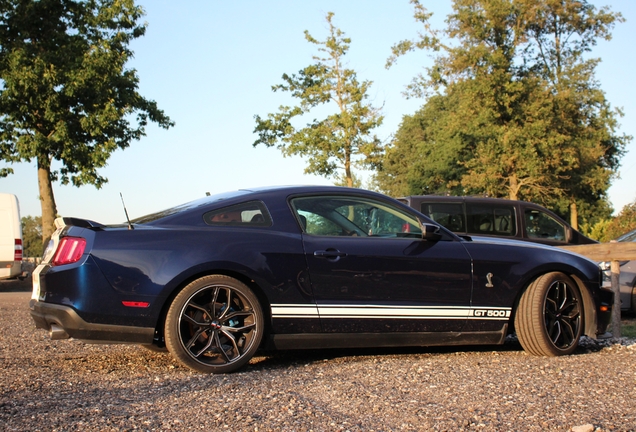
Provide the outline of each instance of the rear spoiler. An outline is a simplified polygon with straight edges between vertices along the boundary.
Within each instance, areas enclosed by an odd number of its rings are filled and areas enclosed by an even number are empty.
[[[59,217],[55,219],[55,227],[59,229],[65,226],[74,226],[84,228],[95,228],[100,229],[105,227],[105,225],[89,220],[71,217]]]

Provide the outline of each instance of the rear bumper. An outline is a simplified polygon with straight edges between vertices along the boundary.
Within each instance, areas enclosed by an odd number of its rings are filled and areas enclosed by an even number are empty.
[[[42,302],[32,299],[30,303],[30,313],[37,328],[50,331],[54,328],[61,328],[70,337],[91,343],[125,343],[152,344],[155,331],[154,327],[139,327],[89,323],[82,319],[72,307]]]

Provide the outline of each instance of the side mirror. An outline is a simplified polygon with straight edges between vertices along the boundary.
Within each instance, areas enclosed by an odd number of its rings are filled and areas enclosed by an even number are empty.
[[[439,241],[442,237],[441,231],[439,226],[433,224],[427,223],[421,223],[422,233],[422,239],[430,241]]]

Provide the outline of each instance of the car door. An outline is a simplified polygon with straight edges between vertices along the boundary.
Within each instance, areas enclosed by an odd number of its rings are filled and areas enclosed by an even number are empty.
[[[408,332],[459,331],[464,326],[471,299],[471,260],[463,245],[450,235],[438,241],[423,240],[419,221],[416,216],[391,203],[368,197],[345,195],[295,197],[291,203],[304,229],[303,241],[313,293],[318,307],[322,327],[324,332]]]

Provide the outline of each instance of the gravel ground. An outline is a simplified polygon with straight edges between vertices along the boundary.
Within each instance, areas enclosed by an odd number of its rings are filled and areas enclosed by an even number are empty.
[[[531,357],[513,340],[501,347],[446,349],[427,348],[394,350],[302,351],[255,357],[246,369],[230,375],[202,375],[179,366],[167,353],[155,353],[138,346],[112,345],[86,345],[74,340],[50,341],[45,331],[35,329],[28,312],[28,292],[13,292],[4,285],[0,289],[0,364],[3,372],[0,382],[0,431],[111,431],[130,430],[165,431],[197,430],[260,431],[414,431],[426,430],[537,431],[636,431],[636,340],[608,340],[601,344],[586,339],[575,355],[556,358]]]

